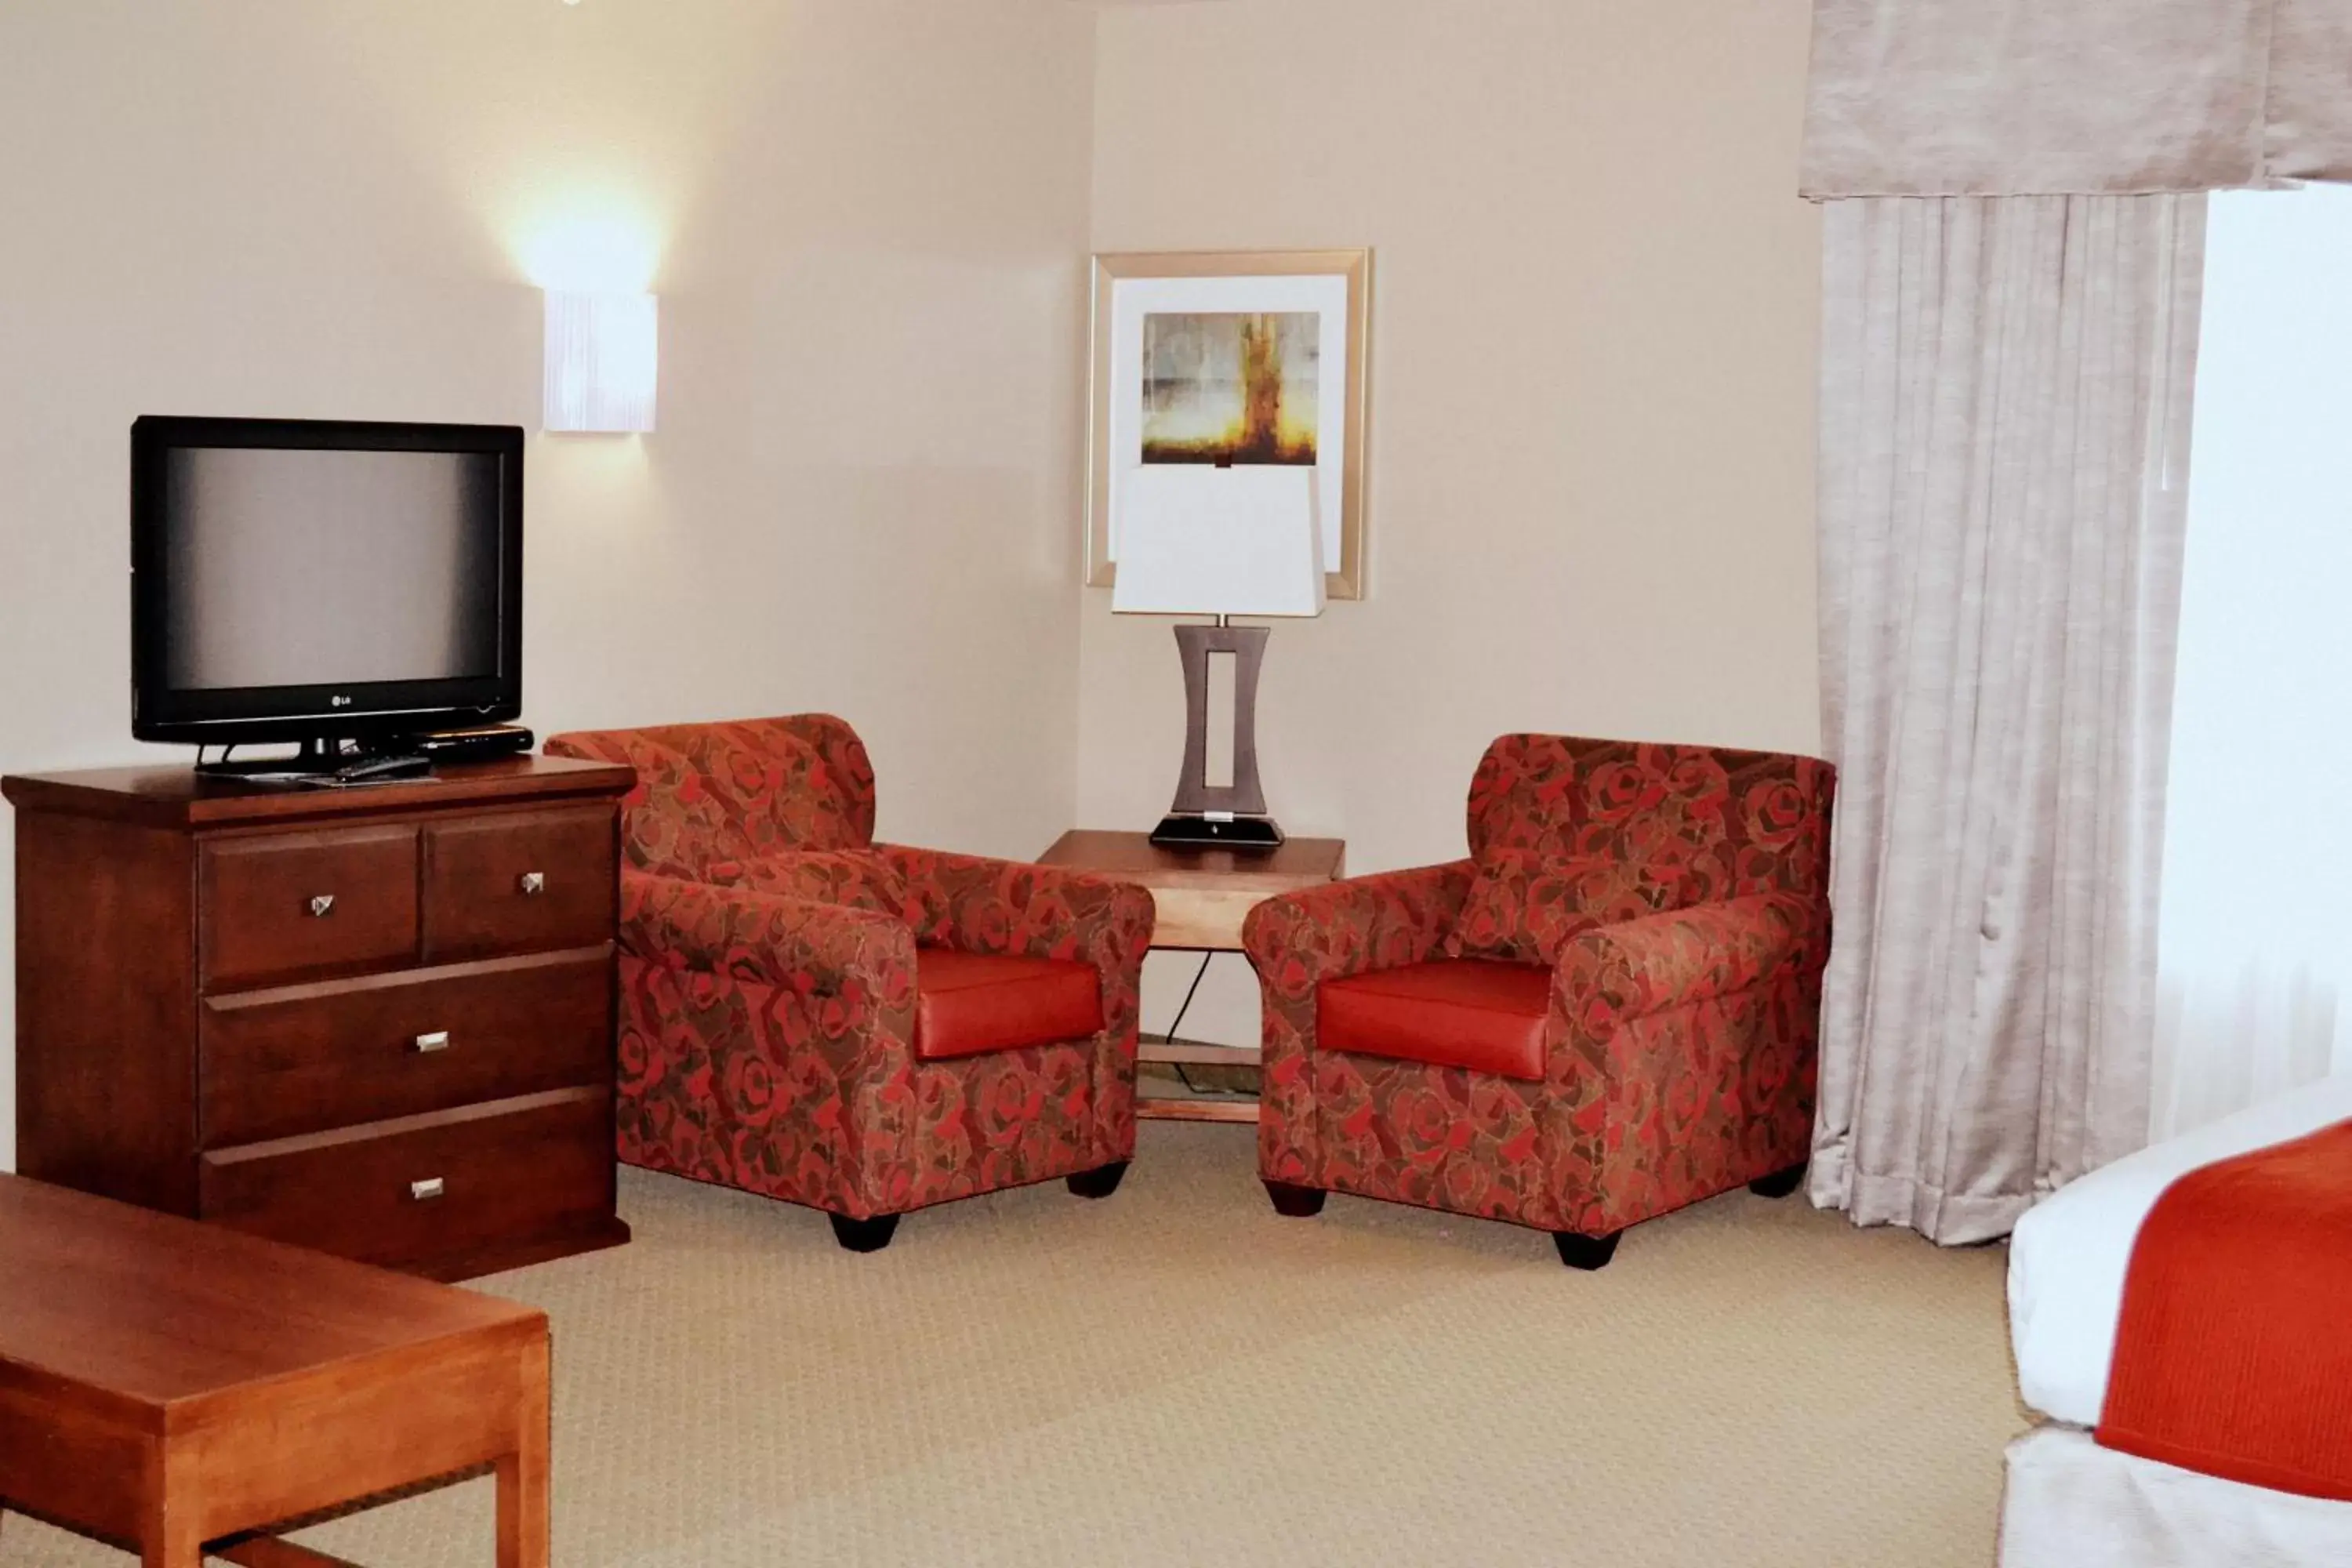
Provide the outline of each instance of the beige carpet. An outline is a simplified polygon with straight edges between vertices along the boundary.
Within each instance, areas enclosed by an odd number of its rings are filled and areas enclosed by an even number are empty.
[[[1154,1123],[1119,1194],[1087,1204],[1053,1184],[911,1215],[882,1255],[841,1253],[819,1215],[674,1180],[623,1173],[632,1247],[496,1278],[487,1288],[548,1309],[556,1331],[555,1561],[568,1568],[747,1568],[777,1564],[1557,1564],[1986,1568],[1992,1557],[2002,1443],[2021,1428],[2003,1342],[2001,1250],[1943,1252],[1903,1233],[1861,1233],[1803,1205],[1734,1194],[1633,1231],[1600,1275],[1566,1271],[1539,1234],[1340,1197],[1311,1222],[1275,1217],[1257,1186],[1247,1128]],[[303,1539],[375,1568],[488,1568],[490,1486],[478,1479],[320,1526]],[[126,1559],[17,1518],[0,1535],[5,1568],[93,1568]]]

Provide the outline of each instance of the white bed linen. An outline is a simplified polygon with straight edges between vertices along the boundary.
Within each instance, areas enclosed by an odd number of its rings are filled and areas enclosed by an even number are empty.
[[[2082,1429],[2054,1425],[2038,1427],[2009,1445],[2000,1568],[2309,1568],[2352,1563],[2352,1503],[2307,1498],[2225,1480],[2101,1447]]]
[[[2081,1428],[2096,1426],[2104,1402],[2126,1274],[2137,1233],[2158,1196],[2179,1175],[2222,1158],[2296,1137],[2352,1117],[2352,1075],[2331,1078],[2141,1151],[2070,1184],[2023,1215],[2012,1234],[2008,1276],[2011,1331],[2021,1396],[2029,1407]]]

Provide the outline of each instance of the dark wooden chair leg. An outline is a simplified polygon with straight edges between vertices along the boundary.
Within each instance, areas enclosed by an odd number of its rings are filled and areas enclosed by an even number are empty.
[[[859,1220],[837,1214],[828,1214],[837,1243],[845,1249],[857,1253],[870,1253],[879,1251],[890,1243],[900,1216],[895,1214]]]
[[[1112,1195],[1118,1187],[1129,1166],[1129,1162],[1120,1161],[1084,1172],[1072,1174],[1066,1179],[1068,1190],[1076,1196],[1088,1199],[1102,1199]]]
[[[1622,1232],[1619,1232],[1598,1237],[1571,1233],[1554,1233],[1554,1239],[1561,1262],[1570,1268],[1584,1271],[1596,1271],[1606,1266],[1612,1259]]]
[[[1276,1213],[1286,1217],[1311,1217],[1322,1211],[1327,1194],[1323,1190],[1265,1179],[1263,1184]]]
[[[1749,1190],[1759,1196],[1769,1199],[1784,1198],[1795,1193],[1802,1184],[1809,1168],[1808,1162],[1801,1162],[1790,1167],[1748,1183]]]

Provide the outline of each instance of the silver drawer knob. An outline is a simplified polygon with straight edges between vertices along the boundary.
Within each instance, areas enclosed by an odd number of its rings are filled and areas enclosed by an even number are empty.
[[[542,892],[546,885],[546,878],[543,872],[533,870],[521,874],[519,882],[520,892],[527,896],[534,896]]]
[[[323,918],[331,912],[335,903],[335,896],[331,893],[311,896],[308,901],[308,912],[313,918]]]
[[[415,1037],[414,1049],[419,1054],[429,1054],[443,1051],[448,1048],[451,1043],[449,1032],[446,1030],[437,1030],[418,1035]]]
[[[446,1190],[444,1178],[438,1176],[412,1182],[409,1185],[410,1195],[414,1201],[426,1201],[442,1197]]]

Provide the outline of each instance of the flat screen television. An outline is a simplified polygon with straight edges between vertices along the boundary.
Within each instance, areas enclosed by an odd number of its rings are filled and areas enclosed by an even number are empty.
[[[407,735],[514,719],[521,703],[522,429],[513,426],[173,417],[141,416],[131,427],[131,728],[137,740],[203,745],[299,742],[317,758],[336,756],[343,741],[382,744]]]

